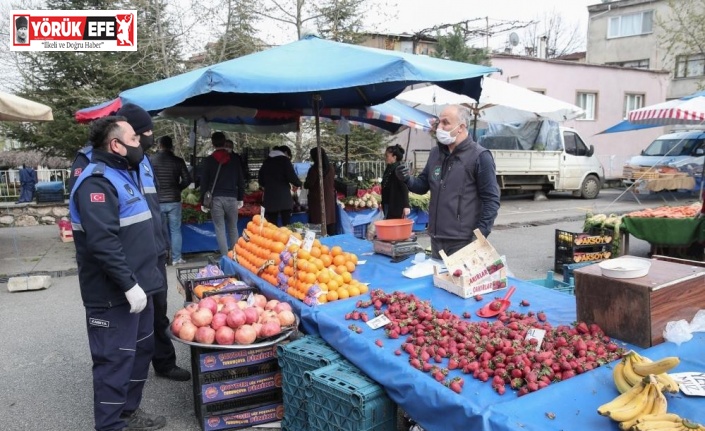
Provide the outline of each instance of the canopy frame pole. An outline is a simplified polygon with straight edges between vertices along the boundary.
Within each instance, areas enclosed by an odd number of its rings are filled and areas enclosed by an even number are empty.
[[[327,226],[324,183],[321,148],[320,129],[320,115],[319,110],[320,108],[321,94],[313,94],[313,107],[315,115],[315,123],[318,165],[319,183],[320,193],[321,215],[321,236],[327,236]]]

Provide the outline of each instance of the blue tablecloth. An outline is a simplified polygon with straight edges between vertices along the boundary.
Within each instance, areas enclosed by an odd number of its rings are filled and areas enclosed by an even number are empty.
[[[428,375],[410,367],[406,355],[397,356],[392,353],[402,345],[402,339],[392,340],[385,337],[381,329],[374,331],[366,327],[361,335],[347,329],[349,322],[344,320],[344,314],[354,309],[357,297],[313,307],[307,306],[248,272],[232,260],[225,258],[220,262],[225,273],[233,271],[259,285],[265,295],[290,302],[301,319],[304,331],[319,335],[349,360],[384,387],[391,398],[404,409],[427,430],[565,430],[569,429],[592,430],[618,430],[617,424],[595,412],[597,407],[615,397],[617,393],[611,378],[611,366],[606,366],[519,398],[511,390],[501,397],[489,385],[465,375],[465,386],[462,394],[456,394],[438,383]],[[322,243],[341,245],[345,250],[357,253],[367,263],[359,266],[354,275],[358,280],[370,283],[370,289],[380,288],[388,292],[401,290],[431,301],[435,309],[448,308],[457,315],[466,310],[474,314],[481,304],[471,299],[466,300],[433,286],[431,277],[408,279],[399,274],[411,261],[392,264],[388,257],[371,254],[371,244],[346,234],[322,239]],[[553,324],[567,324],[576,320],[575,297],[516,279],[509,280],[517,289],[512,302],[516,306],[522,298],[530,300],[532,310],[544,310]],[[676,371],[705,371],[703,350],[705,335],[701,333],[679,347],[669,342],[641,351],[653,359],[679,354],[682,361]],[[705,423],[705,398],[669,397],[669,411]],[[545,416],[546,411],[554,413],[557,417],[552,421]],[[383,349],[374,345],[377,338],[384,342]],[[451,372],[450,377],[463,374],[456,370]]]
[[[366,225],[374,221],[382,219],[383,217],[380,209],[363,209],[356,211],[345,211],[342,217],[341,223],[342,227],[341,233],[353,233],[355,227]],[[425,230],[428,222],[428,213],[413,207],[408,218],[414,221],[413,231],[416,232]]]

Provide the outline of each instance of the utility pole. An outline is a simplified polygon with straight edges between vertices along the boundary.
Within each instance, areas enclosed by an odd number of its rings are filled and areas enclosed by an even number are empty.
[[[489,24],[489,18],[490,17],[486,16],[486,50],[489,51],[489,37],[490,33]]]

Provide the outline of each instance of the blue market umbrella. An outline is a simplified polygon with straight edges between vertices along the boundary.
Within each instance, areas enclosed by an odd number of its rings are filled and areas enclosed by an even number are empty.
[[[476,98],[480,97],[482,76],[499,71],[495,68],[445,60],[425,56],[329,41],[310,36],[298,41],[192,71],[121,92],[120,97],[124,102],[135,103],[154,114],[173,107],[185,108],[224,106],[276,110],[312,109],[315,116],[317,145],[320,149],[320,110],[324,108],[351,108],[377,105],[394,98],[410,84],[432,82],[450,91]]]
[[[628,121],[630,120],[625,120],[604,130],[596,134],[605,134],[622,132],[629,131],[639,130],[657,127],[661,127],[664,125],[656,124],[635,124]]]

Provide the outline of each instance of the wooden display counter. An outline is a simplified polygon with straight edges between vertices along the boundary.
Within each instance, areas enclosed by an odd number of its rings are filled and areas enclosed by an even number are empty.
[[[596,323],[610,336],[641,347],[648,347],[664,342],[663,331],[668,322],[683,319],[690,320],[698,310],[705,308],[705,268],[691,265],[656,260],[652,259],[649,273],[644,277],[629,279],[617,279],[603,276],[597,264],[575,270],[575,291],[578,322]]]

